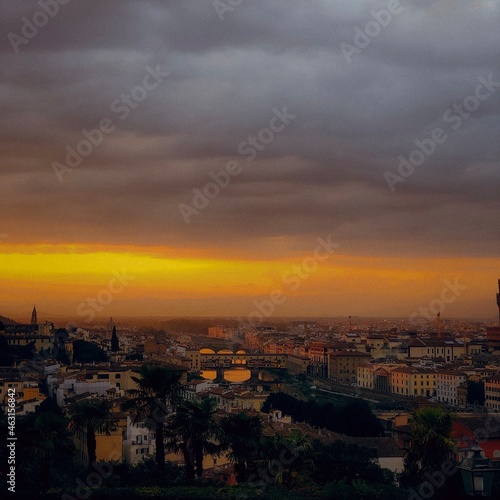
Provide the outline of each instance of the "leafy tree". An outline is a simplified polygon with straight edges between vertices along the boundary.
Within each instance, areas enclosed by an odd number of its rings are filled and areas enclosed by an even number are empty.
[[[134,423],[145,418],[146,425],[155,431],[156,461],[159,471],[165,471],[165,455],[164,428],[169,412],[167,404],[173,407],[181,401],[182,389],[180,382],[182,372],[164,367],[143,365],[140,371],[140,377],[131,377],[137,385],[137,389],[128,390],[127,395],[130,399],[122,405],[123,411],[132,411]]]
[[[334,499],[337,500],[352,500],[356,499],[369,500],[408,500],[408,492],[391,485],[379,485],[369,484],[362,480],[356,481],[350,484],[342,480],[328,484],[323,490],[320,498],[326,500]]]
[[[114,467],[113,473],[119,476],[121,486],[149,486],[153,485],[158,486],[172,486],[172,484],[181,482],[184,477],[183,468],[173,463],[167,461],[163,472],[159,471],[155,460],[151,459],[147,459],[134,465],[123,463],[119,464]]]
[[[107,355],[100,347],[93,343],[82,340],[76,340],[73,345],[74,352],[73,355],[73,361],[77,363],[83,363],[102,362],[107,361]]]
[[[167,448],[176,452],[182,452],[184,458],[187,478],[191,480],[203,477],[203,457],[208,454],[214,455],[220,453],[220,446],[215,442],[221,433],[213,417],[216,411],[216,403],[214,399],[208,398],[199,403],[189,401],[185,401],[177,407],[176,412],[169,418],[167,440]]]
[[[386,479],[383,471],[378,464],[376,460],[377,457],[375,451],[367,448],[337,440],[331,444],[325,445],[318,441],[314,441],[314,460],[315,466],[313,476],[316,482],[321,484],[337,481],[347,481],[348,484],[358,480],[363,480],[369,483],[384,483]]]
[[[96,433],[103,433],[110,435],[116,428],[116,423],[112,418],[110,412],[110,404],[106,399],[93,398],[71,405],[70,410],[71,419],[70,428],[75,432],[82,432],[86,434],[86,438],[88,461],[88,470],[91,471],[92,464],[96,463]]]
[[[246,482],[247,476],[247,465],[255,459],[259,448],[262,435],[263,423],[259,416],[251,416],[242,412],[234,414],[230,414],[222,418],[220,423],[221,431],[220,441],[223,449],[230,450],[228,456],[231,462],[235,463],[235,470],[238,483]]]
[[[379,436],[383,435],[383,428],[371,410],[367,402],[359,399],[355,399],[343,407],[341,409],[338,416],[339,420],[339,431],[345,434],[353,436],[361,436],[365,437],[372,436]]]
[[[66,343],[69,337],[68,331],[64,328],[58,328],[55,333],[54,345],[55,359],[60,362],[64,364],[69,365],[70,361],[68,354],[66,351]]]
[[[58,405],[55,399],[51,397],[47,397],[35,410],[35,415],[37,416],[44,413],[49,413],[54,415],[58,417],[64,417],[64,413]]]
[[[57,352],[56,356],[56,360],[66,365],[70,365],[71,363],[68,353],[63,349],[59,349]]]
[[[410,420],[411,434],[409,446],[405,451],[404,470],[402,478],[402,485],[415,485],[425,480],[425,473],[432,473],[440,470],[443,462],[450,459],[454,445],[451,435],[453,416],[441,407],[429,407],[416,411]]]
[[[300,422],[304,421],[315,427],[325,428],[332,431],[354,436],[378,436],[383,435],[383,428],[371,411],[369,406],[364,400],[353,400],[343,406],[336,406],[331,403],[319,404],[314,401],[301,401],[287,394],[279,392],[271,394],[264,403],[261,410],[266,413],[272,408],[280,409],[295,420]]]
[[[22,346],[10,346],[11,353],[15,356],[20,359],[27,359],[31,360],[36,352],[35,341],[34,341]]]
[[[118,352],[119,350],[119,342],[116,330],[116,326],[113,326],[111,341],[111,351],[114,352]]]

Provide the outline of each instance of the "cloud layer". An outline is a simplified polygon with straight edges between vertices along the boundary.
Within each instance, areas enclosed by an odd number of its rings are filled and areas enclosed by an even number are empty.
[[[398,2],[299,0],[245,1],[223,12],[223,22],[211,1],[67,1],[26,43],[18,41],[27,22],[43,21],[41,3],[1,0],[0,91],[0,189],[2,228],[12,242],[92,243],[188,246],[261,254],[264,247],[271,258],[287,257],[310,247],[317,236],[333,233],[346,254],[359,255],[497,257],[500,234],[499,186],[500,182],[500,84],[493,83],[489,96],[454,130],[458,106],[474,93],[482,77],[500,83],[500,12],[497,1],[402,1],[386,26],[360,50],[354,36],[376,29],[374,14]],[[82,131],[95,129],[104,118],[111,120],[116,128],[60,182],[52,166],[54,161],[64,165],[67,145],[74,149],[83,138]],[[406,157],[438,127],[447,132],[446,140],[392,192],[384,175],[388,171],[398,174],[399,156]],[[194,189],[202,189],[231,161],[237,161],[242,170],[186,224],[178,204],[193,205]],[[238,153],[241,144],[269,126],[275,109],[285,109],[296,117],[251,159]],[[116,109],[153,68],[169,74],[138,103],[134,98],[123,121]],[[346,58],[346,43],[357,49]]]

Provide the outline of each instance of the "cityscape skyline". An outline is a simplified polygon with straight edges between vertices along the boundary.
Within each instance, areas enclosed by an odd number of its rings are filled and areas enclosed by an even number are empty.
[[[166,0],[35,0],[0,1],[0,417],[2,490],[27,499],[105,498],[278,499],[425,499],[500,498],[500,0]]]

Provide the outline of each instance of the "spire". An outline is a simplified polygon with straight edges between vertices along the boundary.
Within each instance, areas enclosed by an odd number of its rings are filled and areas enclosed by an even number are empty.
[[[110,317],[110,318],[107,325],[107,330],[110,334],[112,331],[113,327],[117,326],[116,325],[112,317]]]
[[[31,324],[34,325],[38,324],[37,317],[37,313],[35,305],[34,305],[31,317]]]

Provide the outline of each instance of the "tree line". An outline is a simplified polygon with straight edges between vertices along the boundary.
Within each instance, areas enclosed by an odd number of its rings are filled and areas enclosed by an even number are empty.
[[[398,500],[432,491],[433,499],[463,498],[460,474],[455,474],[454,445],[451,436],[453,416],[439,407],[424,408],[411,416],[409,437],[405,450],[404,470],[399,480],[401,487],[394,486],[392,472],[380,468],[374,451],[338,440],[327,445],[296,431],[283,435],[270,432],[259,415],[243,413],[220,414],[216,410],[215,400],[209,398],[196,402],[184,400],[181,382],[182,373],[161,366],[144,365],[135,379],[138,388],[127,391],[128,400],[121,407],[137,422],[144,422],[154,433],[156,457],[133,466],[117,462],[112,464],[112,471],[91,492],[95,500],[110,498],[201,498],[205,499],[268,498],[287,500],[297,498],[388,500]],[[91,477],[101,466],[96,459],[97,434],[111,434],[116,428],[110,402],[98,396],[70,405],[65,415],[52,398],[47,398],[34,413],[17,417],[17,484],[21,498],[74,498],[75,484]],[[369,424],[373,416],[364,402],[355,400],[342,407],[298,400],[283,393],[270,394],[264,405],[264,410],[279,409],[295,418],[328,428],[348,430],[353,435],[378,435],[378,427]],[[233,465],[238,485],[225,487],[204,477],[203,459],[208,455],[219,456],[224,454]],[[77,432],[86,437],[87,465],[81,466],[75,459],[75,448],[72,434]],[[183,457],[185,466],[179,467],[165,460],[166,451],[179,452]],[[6,441],[8,428],[5,414],[0,411],[0,439]],[[366,428],[361,431],[359,423],[341,426],[341,418],[363,421]],[[5,478],[7,467],[5,454],[0,454],[0,473]],[[497,483],[495,494],[500,494]]]
[[[166,495],[167,489],[174,487],[191,489],[198,485],[206,485],[205,494],[198,496],[193,492],[189,498],[209,498],[210,487],[221,487],[205,479],[203,461],[207,455],[220,456],[224,453],[234,468],[238,485],[219,492],[218,498],[233,498],[234,492],[248,491],[261,498],[293,498],[292,492],[301,492],[301,496],[323,498],[323,490],[330,492],[336,488],[353,493],[361,488],[372,492],[366,498],[377,498],[384,491],[384,498],[403,498],[398,489],[391,485],[392,477],[379,467],[372,451],[338,442],[327,446],[298,432],[286,436],[266,432],[262,417],[245,413],[218,414],[213,398],[197,402],[184,400],[180,372],[157,366],[144,365],[135,380],[138,388],[128,391],[128,399],[122,407],[136,422],[143,421],[154,433],[156,452],[155,459],[133,466],[121,463],[113,463],[113,474],[103,480],[92,496],[97,500],[121,491],[123,499],[133,492],[135,498],[139,498],[143,487],[156,485],[158,498]],[[98,433],[111,434],[116,427],[109,400],[97,397],[71,404],[65,416],[53,400],[49,398],[32,414],[18,418],[19,449],[23,459],[19,460],[18,483],[23,491],[34,495],[43,493],[43,498],[50,498],[52,493],[57,492],[59,496],[74,489],[75,477],[88,478],[96,468],[96,437]],[[85,468],[77,464],[72,436],[76,431],[85,436],[88,461]],[[184,458],[185,467],[177,467],[165,460],[165,451],[179,452]],[[6,433],[5,415],[0,422],[0,434]],[[179,498],[187,498],[178,493]]]
[[[314,427],[323,428],[350,436],[367,437],[384,435],[383,427],[378,421],[365,401],[358,399],[341,406],[330,403],[321,404],[310,400],[304,402],[283,392],[271,393],[262,406],[261,411],[268,414],[271,409],[277,409],[290,416],[296,421],[305,422]]]

